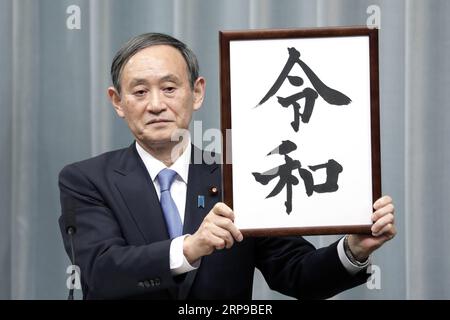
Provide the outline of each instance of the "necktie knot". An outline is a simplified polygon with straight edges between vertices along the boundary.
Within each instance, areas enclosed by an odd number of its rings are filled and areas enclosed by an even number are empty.
[[[177,173],[173,170],[167,168],[162,170],[161,170],[157,176],[158,181],[160,185],[160,190],[162,194],[162,192],[170,190],[171,185],[176,177]]]

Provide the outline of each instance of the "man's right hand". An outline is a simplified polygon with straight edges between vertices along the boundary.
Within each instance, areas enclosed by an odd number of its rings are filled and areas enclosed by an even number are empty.
[[[234,212],[225,204],[219,201],[212,209],[204,219],[198,230],[192,235],[187,236],[184,240],[183,247],[183,252],[187,260],[191,264],[203,256],[209,255],[215,251],[213,250],[219,250],[232,247],[235,240],[239,242],[243,241],[243,235],[235,225],[234,222]]]

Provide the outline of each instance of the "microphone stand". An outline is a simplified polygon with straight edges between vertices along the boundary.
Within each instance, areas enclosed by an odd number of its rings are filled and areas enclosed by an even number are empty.
[[[74,233],[75,235],[76,230],[74,227],[70,226],[67,229],[67,233],[69,236],[71,251],[71,255],[72,265],[75,266],[76,266],[75,257],[75,252],[73,238]],[[69,290],[69,294],[67,300],[74,300],[74,284],[75,278],[72,279],[72,284]],[[72,276],[74,276],[76,272],[75,267],[72,271]]]
[[[76,206],[75,199],[68,197],[62,201],[64,224],[66,233],[69,239],[71,258],[73,269],[71,275],[71,283],[69,289],[69,294],[67,300],[74,300],[74,285],[76,280],[75,276],[80,276],[76,274],[77,272],[75,257],[75,253],[74,236],[76,232],[76,218],[75,214]]]

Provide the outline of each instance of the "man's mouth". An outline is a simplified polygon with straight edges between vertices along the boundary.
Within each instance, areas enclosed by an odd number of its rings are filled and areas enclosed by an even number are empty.
[[[147,125],[159,123],[172,122],[174,121],[166,119],[158,118],[157,119],[153,119],[149,121],[146,123]]]

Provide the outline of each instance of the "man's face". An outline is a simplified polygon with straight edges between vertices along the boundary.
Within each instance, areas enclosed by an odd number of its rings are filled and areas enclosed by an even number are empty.
[[[108,91],[116,111],[119,116],[125,119],[129,127],[138,141],[145,146],[152,148],[167,145],[172,145],[171,137],[177,129],[188,129],[193,111],[200,109],[204,94],[205,80],[201,77],[196,80],[193,90],[190,85],[186,61],[178,50],[168,45],[156,45],[144,49],[132,56],[123,68],[120,81],[121,85],[121,95],[112,86]]]

